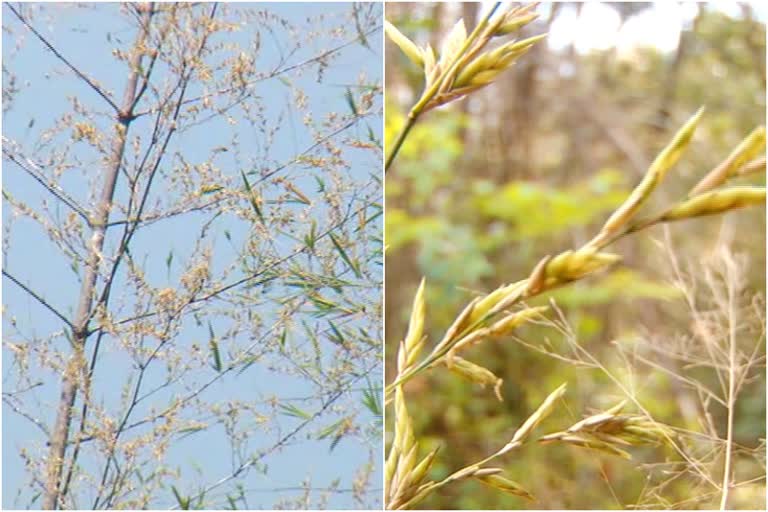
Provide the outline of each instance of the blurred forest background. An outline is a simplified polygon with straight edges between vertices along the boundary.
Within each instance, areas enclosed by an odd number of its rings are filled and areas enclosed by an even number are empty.
[[[682,124],[702,104],[707,108],[692,144],[651,199],[650,212],[679,200],[756,126],[765,124],[765,13],[758,4],[549,3],[538,6],[539,20],[525,27],[519,38],[547,32],[548,36],[491,86],[420,118],[386,179],[386,310],[387,382],[392,380],[398,343],[406,332],[413,295],[423,275],[427,279],[427,346],[432,346],[471,297],[527,276],[540,258],[585,243],[639,181],[653,158]],[[765,209],[761,207],[654,228],[621,241],[610,249],[625,258],[619,268],[552,293],[577,341],[628,388],[657,420],[701,436],[701,446],[689,446],[716,481],[722,479],[722,453],[708,435],[724,436],[726,408],[703,397],[702,388],[720,390],[716,371],[675,356],[695,352],[700,321],[719,320],[717,275],[724,267],[723,248],[736,260],[739,303],[739,342],[745,351],[755,350],[756,367],[742,386],[735,409],[736,477],[730,508],[765,508],[765,348],[764,343]],[[540,435],[566,428],[586,414],[607,409],[626,395],[601,369],[575,361],[563,332],[545,323],[518,330],[520,344],[509,338],[480,344],[467,355],[504,379],[502,403],[492,393],[441,370],[409,382],[406,393],[422,455],[438,445],[442,447],[430,478],[440,478],[499,449],[549,392],[567,381],[565,403],[536,432]],[[676,459],[665,447],[632,448],[633,461],[574,447],[532,444],[505,457],[506,473],[537,497],[536,503],[508,496],[471,481],[450,486],[420,504],[425,508],[495,509],[502,508],[717,508],[719,495],[676,464],[656,464]],[[436,47],[460,17],[473,29],[484,3],[388,3],[386,18],[417,44]],[[394,44],[386,44],[386,135],[391,143],[422,88],[422,75]],[[750,179],[763,185],[764,176]]]

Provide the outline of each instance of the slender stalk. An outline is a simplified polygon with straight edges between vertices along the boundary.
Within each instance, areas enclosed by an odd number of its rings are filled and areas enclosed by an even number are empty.
[[[394,143],[392,149],[387,157],[385,165],[385,173],[388,171],[392,163],[396,157],[409,132],[415,124],[416,120],[416,117],[411,117],[409,116],[404,127],[403,127]]]
[[[736,317],[737,313],[735,305],[735,287],[733,284],[733,278],[730,274],[731,267],[728,264],[727,280],[728,286],[728,304],[729,312],[728,316],[729,328],[729,337],[728,335],[729,348],[727,414],[727,429],[725,451],[725,459],[724,464],[721,494],[720,510],[726,510],[730,493],[730,479],[732,470],[733,440],[734,420],[736,396],[736,329],[737,321]]]
[[[61,505],[61,481],[63,464],[70,433],[73,406],[78,393],[80,376],[87,367],[84,350],[88,335],[88,327],[97,280],[102,261],[102,254],[107,226],[116,184],[124,153],[128,129],[133,118],[132,111],[141,68],[142,52],[148,33],[149,23],[153,10],[152,4],[142,6],[143,22],[136,39],[132,56],[130,60],[130,70],[122,101],[122,108],[117,115],[111,155],[104,170],[104,180],[97,209],[91,223],[93,227],[88,260],[84,279],[80,290],[77,309],[72,329],[73,339],[73,352],[62,374],[61,392],[52,435],[50,441],[50,448],[47,462],[45,488],[42,505],[44,509],[54,510]]]
[[[2,271],[2,275],[6,277],[18,286],[52,313],[56,316],[64,323],[72,329],[72,324],[68,318],[67,318],[50,304],[45,299],[25,285],[4,269]]]

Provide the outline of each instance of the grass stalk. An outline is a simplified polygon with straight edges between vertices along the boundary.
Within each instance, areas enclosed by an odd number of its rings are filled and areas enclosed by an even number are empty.
[[[733,437],[736,396],[736,367],[737,363],[736,344],[737,309],[735,305],[736,301],[732,277],[729,275],[727,281],[728,319],[728,341],[729,345],[728,360],[728,383],[727,406],[727,424],[721,497],[720,510],[726,510],[730,494],[733,451]],[[727,265],[728,274],[731,274],[731,265]]]

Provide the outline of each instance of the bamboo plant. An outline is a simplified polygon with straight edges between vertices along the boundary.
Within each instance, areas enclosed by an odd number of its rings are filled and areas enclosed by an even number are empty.
[[[423,279],[415,295],[408,330],[398,349],[396,375],[385,389],[386,401],[393,413],[393,434],[385,464],[385,505],[387,509],[408,509],[416,506],[429,495],[454,482],[472,479],[506,493],[529,499],[534,498],[523,486],[504,476],[503,469],[493,464],[531,440],[538,424],[553,412],[566,393],[566,383],[553,390],[536,410],[496,452],[437,481],[430,480],[429,473],[438,454],[437,448],[422,456],[407,405],[405,384],[418,375],[431,370],[447,370],[478,385],[491,387],[500,401],[502,380],[486,368],[460,356],[467,348],[487,340],[506,336],[519,326],[546,314],[547,306],[531,307],[524,304],[527,300],[616,267],[622,260],[621,255],[607,251],[617,240],[661,224],[728,212],[735,209],[765,203],[765,186],[728,184],[730,179],[765,172],[765,127],[757,127],[717,166],[684,196],[656,214],[639,216],[639,212],[684,154],[704,114],[703,106],[687,120],[653,161],[641,180],[590,241],[582,246],[553,255],[545,255],[524,279],[500,286],[492,292],[474,299],[460,312],[437,344],[427,351],[425,284]],[[489,85],[544,36],[505,42],[495,49],[485,50],[491,40],[504,38],[534,20],[533,6],[503,8],[497,2],[468,36],[462,19],[457,23],[446,37],[439,54],[428,45],[421,49],[388,22],[385,29],[389,37],[424,74],[424,91],[407,115],[406,124],[388,151],[385,169],[389,170],[413,126],[424,113]],[[539,437],[539,444],[562,443],[594,450],[630,459],[629,447],[650,443],[670,445],[682,458],[686,456],[672,429],[643,414],[622,413],[625,403],[620,404],[603,412],[592,415],[561,431]]]

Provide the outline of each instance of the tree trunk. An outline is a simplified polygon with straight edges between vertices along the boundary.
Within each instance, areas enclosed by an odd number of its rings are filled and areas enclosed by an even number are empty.
[[[115,133],[112,144],[111,156],[104,169],[104,179],[99,201],[95,213],[90,220],[92,234],[85,274],[79,295],[72,337],[73,352],[62,375],[61,393],[52,435],[47,463],[45,489],[42,505],[44,509],[55,509],[61,507],[63,498],[60,494],[62,469],[69,436],[73,408],[79,388],[79,379],[86,369],[85,355],[85,346],[88,335],[88,325],[92,316],[92,306],[97,280],[103,257],[102,253],[104,241],[117,179],[122,161],[129,127],[133,117],[134,101],[153,8],[152,4],[143,4],[141,8],[142,12],[142,24],[133,47],[133,53],[130,59],[130,69],[121,107],[121,111],[116,113]]]

